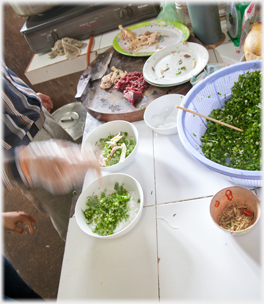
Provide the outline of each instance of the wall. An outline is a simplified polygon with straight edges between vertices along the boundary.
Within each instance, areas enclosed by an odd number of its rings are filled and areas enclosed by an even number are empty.
[[[66,104],[76,101],[74,97],[76,93],[77,83],[82,72],[76,73],[35,85],[31,85],[24,73],[31,59],[34,55],[27,43],[25,38],[20,32],[20,30],[27,19],[27,17],[23,17],[16,14],[10,5],[7,2],[2,5],[3,26],[2,31],[2,47],[3,57],[8,67],[36,92],[41,92],[51,97],[54,105],[53,111]]]

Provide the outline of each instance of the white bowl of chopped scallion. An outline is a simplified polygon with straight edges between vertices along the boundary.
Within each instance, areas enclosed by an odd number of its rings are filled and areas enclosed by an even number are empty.
[[[75,215],[77,223],[81,230],[93,237],[107,239],[119,237],[130,231],[138,222],[142,213],[143,207],[143,192],[141,186],[138,181],[131,176],[126,174],[116,173],[110,173],[95,180],[84,189],[77,201],[75,209]]]
[[[118,171],[122,169],[132,162],[135,156],[138,149],[138,142],[139,138],[137,128],[133,124],[126,121],[120,120],[115,121],[107,122],[98,127],[89,134],[83,144],[82,148],[85,149],[85,146],[91,145],[96,147],[99,155],[100,155],[100,161],[101,169],[108,172],[114,172]]]

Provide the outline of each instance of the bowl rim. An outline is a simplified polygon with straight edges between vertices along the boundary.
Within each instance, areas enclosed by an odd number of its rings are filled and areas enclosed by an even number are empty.
[[[144,196],[142,187],[138,181],[132,176],[128,174],[113,172],[115,173],[110,173],[97,178],[87,185],[82,191],[77,201],[75,206],[75,218],[78,226],[83,232],[92,237],[103,239],[107,239],[114,238],[121,236],[120,234],[125,234],[124,231],[129,229],[134,222],[139,219],[142,213],[144,204]],[[76,214],[77,214],[81,199],[80,199],[82,194],[89,188],[92,184],[98,182],[100,178],[101,179],[108,178],[114,175],[125,176],[130,179],[136,184],[138,191],[140,199],[140,206],[138,212],[135,217],[128,226],[127,226],[121,230],[116,233],[110,235],[102,236],[96,233],[93,233],[91,229],[91,234],[86,231],[85,231],[80,227],[79,222],[79,218]],[[84,221],[85,223],[85,219],[84,217]]]
[[[147,114],[150,110],[150,109],[154,107],[156,103],[158,103],[160,100],[170,98],[168,97],[173,95],[173,96],[177,95],[177,97],[182,98],[183,101],[185,97],[185,96],[181,94],[165,94],[167,95],[163,95],[155,99],[149,104],[144,112],[144,114],[143,118],[148,127],[149,127],[155,131],[158,132],[162,132],[171,131],[176,129],[177,131],[178,127],[177,122],[177,116],[176,119],[176,125],[172,127],[162,128],[157,128],[149,124],[146,118]]]
[[[231,187],[226,187],[222,189],[215,193],[211,199],[209,206],[209,213],[212,220],[216,226],[225,232],[226,232],[232,235],[238,235],[243,234],[251,230],[259,221],[262,214],[262,210],[260,200],[255,193],[248,189],[242,186],[229,186]],[[232,231],[224,228],[219,225],[214,219],[212,215],[211,209],[213,202],[213,200],[218,193],[225,190],[233,189],[234,188],[238,188],[251,192],[252,195],[256,197],[257,201],[258,209],[258,215],[257,219],[252,225],[245,229],[237,231]]]
[[[246,179],[259,180],[262,174],[261,170],[257,171],[236,169],[227,167],[216,163],[210,160],[193,148],[185,135],[184,127],[183,123],[184,119],[182,118],[186,115],[186,111],[179,111],[177,120],[179,137],[183,145],[190,155],[201,163],[212,170],[235,178]],[[186,99],[189,103],[187,104],[187,108],[192,99],[198,93],[205,87],[206,87],[207,83],[211,83],[215,80],[222,76],[227,75],[225,71],[231,70],[236,71],[254,68],[257,69],[261,69],[262,64],[261,60],[253,60],[251,61],[239,62],[235,64],[225,67],[217,71],[210,75],[192,88],[186,95],[182,102],[181,106],[186,108]]]

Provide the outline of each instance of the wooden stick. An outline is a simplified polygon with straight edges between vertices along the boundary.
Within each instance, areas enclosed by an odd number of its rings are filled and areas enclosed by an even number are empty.
[[[227,127],[234,129],[238,131],[243,132],[243,130],[228,124],[215,119],[204,115],[194,111],[190,110],[186,108],[181,107],[176,105],[176,108],[178,108],[182,110],[186,111],[199,116],[212,121],[220,124]]]

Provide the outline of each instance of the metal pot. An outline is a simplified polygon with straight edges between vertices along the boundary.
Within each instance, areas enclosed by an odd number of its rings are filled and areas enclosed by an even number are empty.
[[[29,4],[22,3],[16,2],[18,3],[10,3],[10,5],[13,9],[17,15],[27,17],[31,16],[45,12],[50,9],[56,6],[59,3],[47,4],[33,4],[27,3]]]

